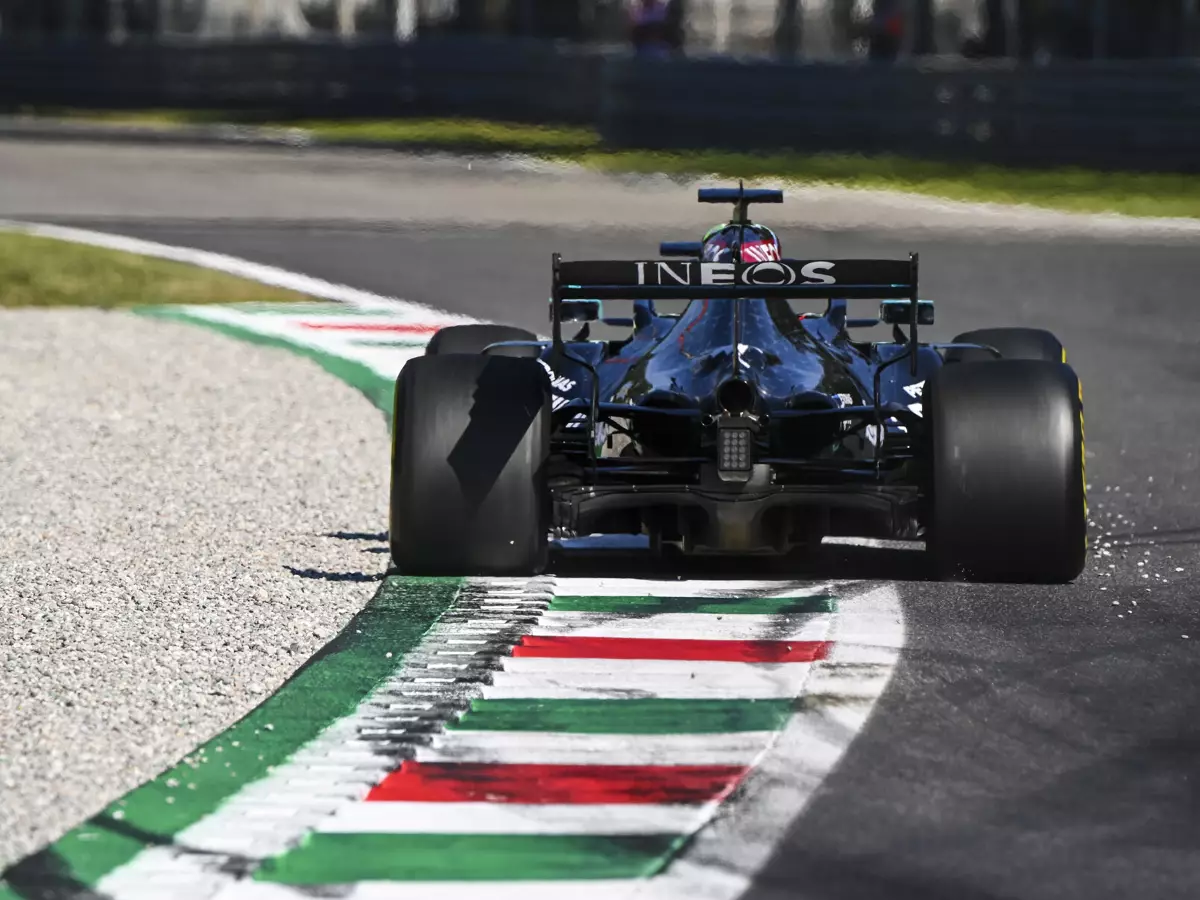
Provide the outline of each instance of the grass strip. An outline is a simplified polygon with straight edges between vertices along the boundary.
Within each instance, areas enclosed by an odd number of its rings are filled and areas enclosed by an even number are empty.
[[[142,305],[265,302],[296,304],[306,302],[307,296],[195,266],[50,238],[16,233],[0,233],[0,307],[31,307],[82,306],[116,308]]]

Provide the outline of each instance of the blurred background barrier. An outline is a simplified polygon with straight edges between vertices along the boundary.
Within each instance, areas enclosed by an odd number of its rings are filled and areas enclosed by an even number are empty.
[[[1200,170],[1200,0],[0,0],[0,107],[10,112],[24,108],[240,110],[273,117],[470,117],[531,123],[594,125],[606,145],[617,148],[832,151],[1002,163],[1180,171]]]
[[[831,151],[1032,166],[1076,165],[1094,168],[1173,171],[1200,171],[1200,65],[1189,63],[1062,63],[1033,68],[1011,63],[968,63],[940,61],[888,65],[839,63],[782,64],[697,61],[682,65],[627,59],[609,64],[599,128],[607,145],[624,148]]]

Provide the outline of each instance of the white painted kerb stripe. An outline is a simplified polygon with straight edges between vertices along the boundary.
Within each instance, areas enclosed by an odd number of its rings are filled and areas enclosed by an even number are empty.
[[[452,762],[502,764],[546,764],[661,765],[748,765],[769,743],[776,733],[768,731],[721,734],[638,735],[579,734],[563,732],[518,732],[452,731],[436,737],[432,745],[417,750],[416,759],[422,762]]]
[[[786,615],[661,613],[643,617],[626,614],[563,612],[550,611],[542,616],[529,635],[608,638],[682,640],[749,640],[814,641],[823,640],[832,618],[830,614],[815,614],[801,613]]]
[[[587,804],[520,804],[477,802],[366,802],[346,807],[320,824],[318,831],[335,833],[446,834],[640,835],[690,833],[705,822],[717,805]]]
[[[835,583],[807,583],[789,586],[787,582],[759,580],[715,580],[709,579],[660,581],[615,577],[611,578],[565,578],[555,580],[555,595],[559,597],[589,596],[606,597],[710,597],[714,599],[727,598],[732,606],[740,599],[755,596],[779,598],[799,598],[825,595],[832,590]],[[837,582],[838,586],[854,582]]]
[[[717,662],[666,663],[667,671],[639,665],[639,661],[607,660],[608,667],[590,665],[571,667],[575,660],[544,660],[542,671],[498,673],[483,693],[484,699],[644,699],[791,699],[801,691],[812,668],[812,663],[756,664]]]

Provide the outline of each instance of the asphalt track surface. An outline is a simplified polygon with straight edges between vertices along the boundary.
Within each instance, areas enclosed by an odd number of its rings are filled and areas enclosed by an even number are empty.
[[[787,255],[810,257],[922,253],[923,293],[940,303],[931,339],[990,324],[1050,327],[1062,338],[1084,385],[1093,545],[1096,549],[1080,582],[1061,588],[933,584],[911,553],[849,550],[831,564],[837,575],[899,581],[908,635],[899,668],[866,728],[790,829],[750,895],[765,898],[1193,898],[1200,892],[1200,510],[1200,302],[1200,241],[1137,234],[1090,237],[1082,229],[975,231],[959,220],[923,216],[926,228],[897,231],[895,218],[856,210],[852,201],[806,228],[802,209],[775,216]],[[221,157],[221,151],[175,155],[126,148],[113,155],[144,156],[143,179],[132,161],[123,174],[60,169],[61,184],[34,197],[21,185],[0,188],[0,214],[79,225],[233,254],[460,312],[545,330],[550,252],[595,258],[654,256],[658,239],[692,239],[698,224],[718,221],[724,209],[692,211],[676,230],[635,215],[664,193],[625,182],[587,181],[599,211],[577,203],[588,192],[569,180],[475,169],[456,177],[443,166],[373,167],[351,158]],[[10,145],[1,155],[41,171],[66,158]],[[268,173],[300,167],[282,199]],[[425,214],[437,179],[451,185],[437,214]],[[335,189],[380,177],[378,197]],[[530,202],[498,210],[488,205],[525,191]],[[148,191],[147,181],[175,185],[175,198]],[[103,171],[103,148],[71,148],[71,159],[91,152]],[[222,173],[204,185],[193,182],[201,171]],[[539,225],[538,210],[551,210],[552,226]],[[197,207],[173,200],[203,193]],[[401,202],[409,185],[422,202]]]

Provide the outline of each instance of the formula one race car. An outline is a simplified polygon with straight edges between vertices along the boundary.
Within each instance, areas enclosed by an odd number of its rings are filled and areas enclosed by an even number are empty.
[[[398,376],[395,398],[390,517],[392,559],[402,573],[460,575],[535,574],[546,568],[551,540],[600,534],[647,535],[651,551],[690,554],[801,554],[829,535],[924,541],[942,576],[994,581],[1068,582],[1081,573],[1087,549],[1082,390],[1058,340],[1044,330],[1005,328],[969,332],[946,344],[921,343],[917,332],[934,317],[933,303],[918,298],[918,260],[802,260],[782,258],[774,233],[748,218],[749,203],[782,202],[782,191],[738,189],[701,189],[701,202],[734,203],[735,215],[696,244],[662,244],[663,259],[640,261],[564,261],[553,255],[552,341],[504,325],[446,327]],[[634,300],[626,340],[589,340],[590,322],[601,320],[604,300]],[[858,342],[853,329],[891,323],[893,342]],[[847,300],[881,300],[879,318],[850,318]],[[676,315],[657,311],[654,301],[689,300]],[[565,322],[584,323],[573,339],[562,337]],[[823,300],[823,314],[791,304]]]

